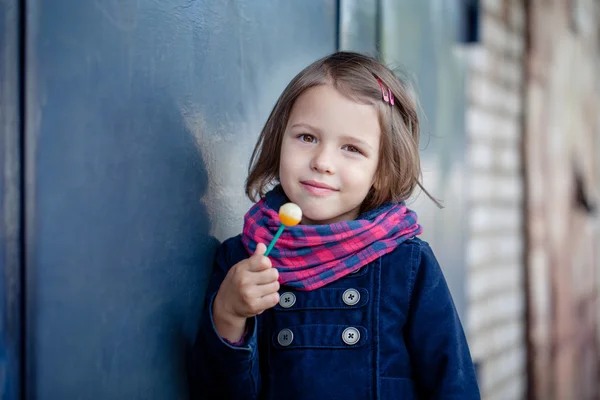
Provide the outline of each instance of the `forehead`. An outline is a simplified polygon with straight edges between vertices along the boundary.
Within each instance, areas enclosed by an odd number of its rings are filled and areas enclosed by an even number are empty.
[[[361,104],[343,95],[330,85],[321,85],[305,90],[297,99],[293,107],[288,123],[288,127],[298,123],[305,123],[315,127],[328,134],[355,136],[364,140],[379,142],[380,130],[378,114],[376,108],[369,104]]]

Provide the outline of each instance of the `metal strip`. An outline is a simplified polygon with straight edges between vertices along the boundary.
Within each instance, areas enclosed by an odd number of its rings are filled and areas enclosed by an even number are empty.
[[[17,400],[23,397],[22,384],[23,371],[22,310],[23,289],[22,270],[22,171],[21,164],[22,110],[21,87],[23,79],[21,57],[23,43],[21,33],[22,25],[23,1],[15,0],[2,0],[0,4],[0,24],[3,28],[0,32],[0,188],[0,398],[8,400]]]

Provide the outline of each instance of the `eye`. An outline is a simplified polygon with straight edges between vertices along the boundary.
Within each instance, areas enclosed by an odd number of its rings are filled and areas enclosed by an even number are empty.
[[[362,153],[357,147],[350,145],[346,145],[341,148],[344,149],[350,152],[355,153],[362,154]]]
[[[303,142],[308,143],[312,143],[316,142],[316,138],[309,134],[301,134],[297,137]]]

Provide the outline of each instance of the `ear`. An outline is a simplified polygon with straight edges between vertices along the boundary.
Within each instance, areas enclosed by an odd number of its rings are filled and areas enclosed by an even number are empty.
[[[374,176],[372,181],[371,190],[377,190],[380,185],[380,184],[379,180],[377,176]]]

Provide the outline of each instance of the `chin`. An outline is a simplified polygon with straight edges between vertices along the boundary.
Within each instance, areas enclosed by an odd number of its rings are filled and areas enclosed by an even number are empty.
[[[333,219],[337,217],[336,216],[323,213],[311,213],[309,212],[307,213],[303,211],[303,216],[308,220],[313,222],[311,223],[322,224],[322,221],[328,221]]]
[[[317,224],[330,224],[332,220],[336,220],[337,223],[344,220],[348,220],[353,219],[348,215],[348,212],[340,210],[340,211],[324,213],[325,212],[310,212],[309,209],[307,213],[303,211],[303,217]],[[328,221],[324,223],[323,221]]]

